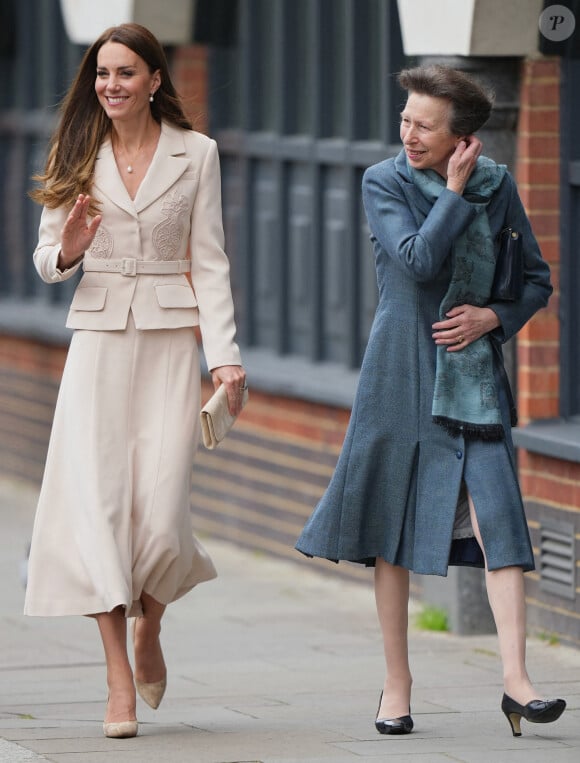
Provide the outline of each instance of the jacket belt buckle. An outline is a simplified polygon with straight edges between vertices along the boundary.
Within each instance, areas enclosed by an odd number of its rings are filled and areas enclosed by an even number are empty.
[[[123,258],[121,262],[121,274],[124,276],[135,277],[137,273],[137,260],[134,258]]]

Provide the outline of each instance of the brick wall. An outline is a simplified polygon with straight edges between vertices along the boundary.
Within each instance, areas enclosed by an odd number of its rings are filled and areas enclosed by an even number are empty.
[[[39,485],[43,470],[55,401],[66,353],[66,347],[53,346],[20,337],[0,335],[0,474],[18,478]]]

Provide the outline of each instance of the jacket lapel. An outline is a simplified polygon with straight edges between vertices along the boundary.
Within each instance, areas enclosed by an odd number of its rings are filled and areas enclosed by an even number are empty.
[[[130,197],[118,171],[110,139],[105,140],[99,151],[95,165],[94,184],[96,188],[116,205],[134,217],[165,193],[190,166],[190,161],[186,154],[184,138],[181,130],[163,123],[158,145],[152,161],[134,199]]]
[[[138,190],[133,203],[135,211],[139,213],[163,195],[179,178],[190,166],[190,160],[186,153],[183,134],[181,130],[163,123],[158,146],[150,166]]]

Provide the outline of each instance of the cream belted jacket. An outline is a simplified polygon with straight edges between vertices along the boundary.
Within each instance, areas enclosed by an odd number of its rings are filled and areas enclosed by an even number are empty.
[[[118,172],[110,140],[104,142],[97,157],[92,195],[100,204],[102,220],[92,244],[83,257],[88,266],[106,267],[107,262],[123,260],[123,272],[85,272],[73,296],[66,324],[70,329],[123,330],[131,310],[137,329],[164,329],[200,325],[207,368],[242,364],[235,340],[234,310],[229,277],[229,262],[224,251],[219,160],[216,142],[199,133],[182,129],[163,123],[156,153],[133,201],[130,197]],[[69,210],[44,208],[41,216],[38,245],[34,253],[34,263],[42,280],[51,283],[69,279],[82,263],[62,272],[57,269],[61,232]],[[186,259],[191,255],[191,285],[184,273],[137,274],[134,260],[165,262]]]

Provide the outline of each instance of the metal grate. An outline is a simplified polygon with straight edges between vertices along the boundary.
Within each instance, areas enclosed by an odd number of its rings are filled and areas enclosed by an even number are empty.
[[[571,523],[563,522],[551,522],[540,525],[540,586],[542,590],[571,599],[576,599],[575,582],[575,542],[574,527]]]

